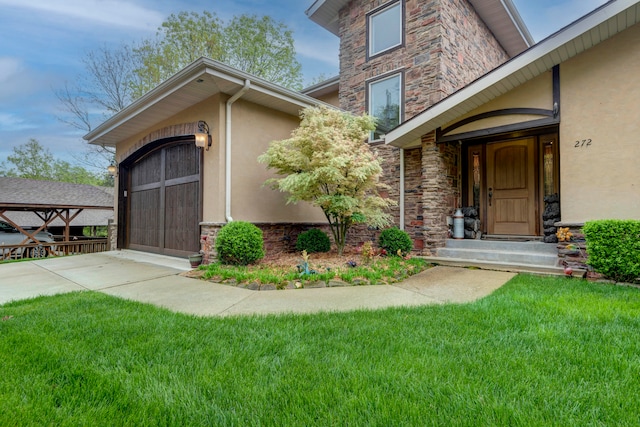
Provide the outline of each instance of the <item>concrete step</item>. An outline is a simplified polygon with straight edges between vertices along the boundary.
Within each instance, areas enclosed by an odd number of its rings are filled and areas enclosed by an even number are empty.
[[[448,239],[446,242],[446,247],[448,248],[477,250],[481,251],[485,250],[504,251],[512,252],[543,253],[557,255],[557,249],[555,244],[550,244],[537,241],[526,241],[522,242],[510,241],[500,241],[469,239]]]
[[[565,275],[563,268],[546,265],[523,264],[515,263],[467,259],[433,256],[424,256],[423,259],[430,263],[440,265],[460,267],[467,267],[491,270],[505,271],[521,273],[539,274],[550,275]]]
[[[558,267],[557,247],[553,244],[547,244],[540,242],[518,242],[496,241],[474,240],[467,239],[463,240],[455,240],[451,239],[446,241],[446,247],[437,249],[435,256],[445,259],[450,259],[484,261],[503,264],[527,266],[527,265],[542,266],[553,268]]]

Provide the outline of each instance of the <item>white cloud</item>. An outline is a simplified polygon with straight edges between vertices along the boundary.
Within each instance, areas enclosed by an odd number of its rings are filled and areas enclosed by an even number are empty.
[[[8,81],[20,71],[21,67],[21,62],[19,59],[8,57],[0,57],[0,85],[4,85],[8,83]]]
[[[13,114],[0,112],[0,128],[2,128],[3,132],[7,132],[20,131],[28,129],[33,129],[35,126],[31,123],[29,123],[24,120]]]
[[[0,0],[0,6],[6,6],[23,9],[28,9],[35,13],[52,14],[78,20],[82,22],[91,22],[111,26],[154,29],[163,21],[164,17],[160,12],[142,7],[128,1],[118,0],[66,0],[62,1],[42,0]]]
[[[24,63],[19,59],[11,57],[0,57],[0,105],[7,103],[15,103],[16,99],[26,94],[32,93],[35,89],[35,85],[30,78],[30,73]]]
[[[295,40],[295,45],[296,53],[301,56],[323,62],[330,66],[338,68],[339,66],[339,57],[338,53],[339,45],[336,37],[335,43],[330,41],[319,44],[318,41],[309,41],[298,39]]]

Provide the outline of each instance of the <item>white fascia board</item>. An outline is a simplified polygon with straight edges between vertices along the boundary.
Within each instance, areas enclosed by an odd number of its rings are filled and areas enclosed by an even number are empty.
[[[517,9],[511,0],[500,0],[507,14],[508,14],[516,29],[523,39],[527,45],[529,47],[535,44],[535,42],[528,29],[526,25],[522,19]]]
[[[185,85],[191,82],[195,77],[206,74],[204,70],[196,70],[194,66],[195,62],[156,87],[104,122],[95,129],[83,136],[90,144],[92,140],[99,138],[115,129],[147,109],[179,90]]]
[[[206,58],[200,58],[189,65],[135,101],[127,107],[108,119],[95,129],[85,135],[84,139],[91,142],[107,134],[135,117],[150,107],[162,101],[199,77],[208,74],[235,84],[242,86],[247,79],[252,82],[252,90],[260,91],[268,95],[304,108],[311,105],[324,105],[335,108],[321,101],[298,92],[293,91],[233,68],[225,64]]]
[[[308,16],[306,17],[310,17],[315,13],[316,13],[319,8],[325,3],[325,0],[315,0],[313,4],[304,12]]]

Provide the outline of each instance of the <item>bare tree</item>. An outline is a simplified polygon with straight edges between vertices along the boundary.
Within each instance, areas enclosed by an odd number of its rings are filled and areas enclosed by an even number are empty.
[[[83,131],[89,132],[92,128],[92,116],[90,111],[97,110],[97,115],[103,120],[123,109],[133,100],[132,91],[132,82],[134,78],[137,58],[130,46],[123,45],[118,48],[113,49],[103,46],[93,51],[88,52],[82,60],[87,73],[77,79],[77,83],[71,86],[66,81],[63,88],[54,91],[62,106],[61,110],[65,112],[65,116],[59,117],[61,121]]]

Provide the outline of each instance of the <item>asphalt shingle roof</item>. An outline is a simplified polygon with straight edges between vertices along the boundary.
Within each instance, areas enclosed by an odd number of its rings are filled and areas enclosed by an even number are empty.
[[[77,184],[7,177],[0,177],[0,208],[14,208],[18,209],[35,208],[74,208],[97,209],[113,209],[114,203],[114,189],[110,187],[103,187],[84,184]]]

